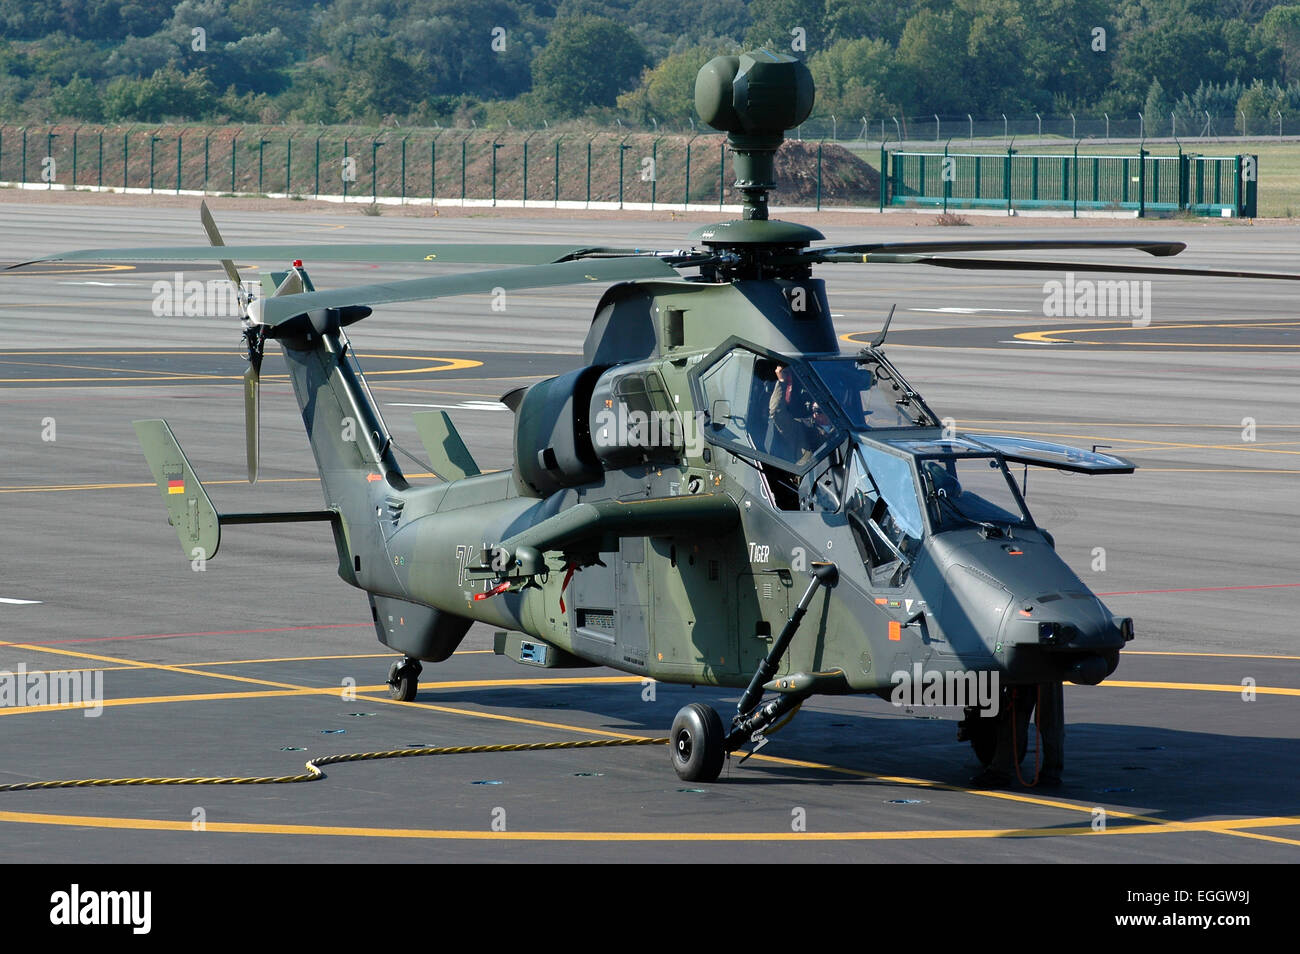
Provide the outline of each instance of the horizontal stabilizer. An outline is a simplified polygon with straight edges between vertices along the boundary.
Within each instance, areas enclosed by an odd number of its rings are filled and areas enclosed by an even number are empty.
[[[441,410],[417,411],[413,416],[416,427],[435,474],[449,482],[465,477],[479,475],[481,471],[459,434],[446,411]]]
[[[146,420],[132,422],[168,512],[170,522],[175,529],[187,558],[207,560],[216,556],[220,540],[220,522],[214,507],[166,422],[162,420]]]

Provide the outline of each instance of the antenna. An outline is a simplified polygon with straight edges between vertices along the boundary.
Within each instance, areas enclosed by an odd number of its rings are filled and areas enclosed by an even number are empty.
[[[869,349],[875,349],[883,345],[889,328],[896,309],[896,304],[893,304],[882,328],[875,338],[873,338],[869,345]]]

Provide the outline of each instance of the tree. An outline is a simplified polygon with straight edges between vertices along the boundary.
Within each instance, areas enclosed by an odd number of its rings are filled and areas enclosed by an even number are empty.
[[[1300,6],[1277,6],[1268,12],[1259,24],[1258,33],[1261,39],[1279,49],[1282,57],[1284,82],[1300,78]]]
[[[854,40],[841,40],[811,58],[808,64],[816,85],[817,115],[833,114],[845,121],[895,114],[901,107],[895,96],[898,77],[894,50],[886,40],[865,38]]]
[[[825,47],[824,25],[826,17],[826,0],[751,0],[749,11],[753,21],[745,37],[747,44],[754,47],[770,45],[774,52],[803,56],[815,54]],[[793,31],[803,31],[799,35]]]
[[[560,116],[578,115],[593,106],[614,106],[619,93],[634,86],[648,59],[643,46],[628,29],[611,20],[597,17],[581,17],[556,24],[546,46],[532,62],[533,87],[542,106]]]
[[[696,76],[700,68],[717,54],[718,50],[707,47],[696,47],[668,57],[655,67],[645,73],[639,88],[620,97],[617,105],[636,114],[639,120],[646,121],[652,117],[658,120],[683,124],[695,116],[694,101],[694,89]]]

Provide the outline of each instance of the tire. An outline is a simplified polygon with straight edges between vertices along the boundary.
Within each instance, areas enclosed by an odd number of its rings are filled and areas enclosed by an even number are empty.
[[[671,757],[674,769],[681,780],[697,782],[713,782],[719,777],[725,757],[724,743],[725,734],[721,719],[716,711],[708,705],[693,703],[681,709],[675,718],[670,735]]]
[[[389,694],[391,699],[407,702],[414,700],[418,690],[418,680],[419,670],[403,666],[402,662],[394,662],[390,668],[388,678]]]
[[[998,718],[983,718],[977,716],[969,721],[967,731],[972,750],[982,766],[987,767],[991,765],[995,756],[999,726],[1002,720]],[[1016,739],[1017,747],[1017,764],[1022,763],[1026,755],[1028,747],[1028,732],[1024,732]]]

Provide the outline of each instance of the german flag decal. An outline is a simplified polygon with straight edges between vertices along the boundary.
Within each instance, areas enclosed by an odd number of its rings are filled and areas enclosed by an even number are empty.
[[[182,494],[185,492],[184,479],[174,479],[168,481],[167,488],[167,494]]]

